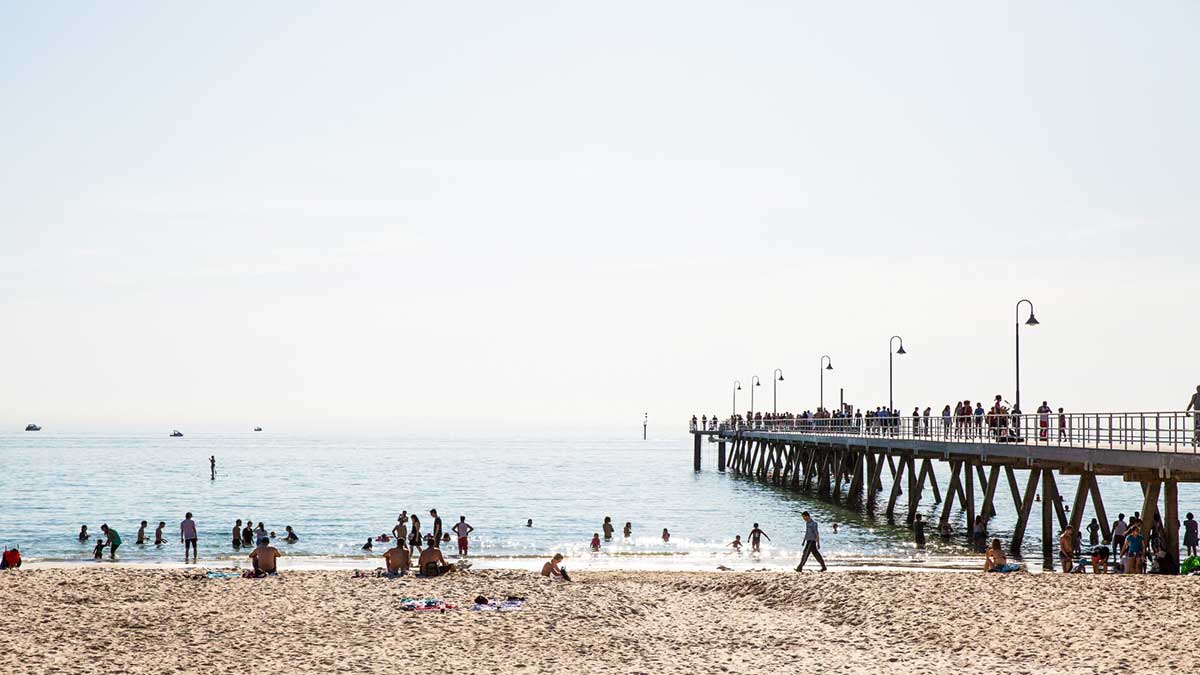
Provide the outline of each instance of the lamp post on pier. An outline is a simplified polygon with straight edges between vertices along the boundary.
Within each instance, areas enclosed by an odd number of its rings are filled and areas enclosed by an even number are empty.
[[[896,340],[900,341],[899,349],[894,352],[896,354],[902,355],[906,354],[903,344],[903,338],[897,335],[893,335],[889,340],[889,412],[895,410],[894,406],[893,395],[893,350],[892,346]]]
[[[822,355],[821,360],[821,366],[819,370],[820,376],[820,401],[819,410],[824,410],[823,395],[823,379],[825,370],[832,370],[831,358],[827,355]]]
[[[751,420],[748,420],[752,425],[755,406],[754,407],[755,389],[761,385],[759,377],[755,375],[752,376],[750,394],[751,398],[750,413]]]
[[[1020,402],[1020,346],[1019,331],[1021,323],[1020,318],[1020,306],[1024,303],[1028,304],[1030,310],[1028,319],[1024,323],[1029,326],[1036,326],[1040,323],[1035,317],[1033,303],[1027,299],[1021,299],[1016,303],[1015,310],[1015,365],[1016,381],[1015,408],[1023,413]]]
[[[777,414],[777,381],[783,381],[782,369],[776,368],[773,374],[773,414]]]
[[[734,384],[733,395],[733,400],[731,418],[731,424],[733,424],[736,430],[736,410],[737,408],[736,403],[736,399],[737,391],[741,391],[741,385],[740,380],[735,380]]]

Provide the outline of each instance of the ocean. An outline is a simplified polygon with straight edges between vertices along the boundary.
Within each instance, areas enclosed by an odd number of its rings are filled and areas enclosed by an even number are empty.
[[[691,438],[685,433],[646,440],[614,436],[548,436],[477,437],[385,435],[300,435],[268,431],[231,434],[188,433],[180,439],[161,434],[62,434],[51,431],[0,433],[0,545],[19,546],[28,561],[91,562],[91,545],[76,540],[81,524],[98,536],[102,522],[116,528],[124,541],[117,558],[124,563],[182,563],[178,524],[189,510],[199,526],[201,562],[244,561],[246,551],[232,548],[230,532],[236,519],[260,521],[281,535],[290,524],[301,538],[296,544],[276,543],[293,565],[372,567],[387,545],[377,543],[371,555],[360,549],[366,540],[391,530],[401,510],[419,514],[424,533],[433,527],[429,509],[437,508],[447,530],[463,515],[473,527],[472,556],[478,565],[532,567],[559,551],[577,568],[714,569],[721,565],[734,569],[795,567],[804,530],[800,514],[809,510],[822,526],[823,553],[832,564],[969,568],[981,564],[962,536],[943,542],[929,527],[928,550],[916,551],[910,531],[798,492],[764,485],[714,470],[715,445],[704,444],[704,471],[693,472]],[[1141,508],[1139,485],[1102,477],[1101,484],[1109,519]],[[1016,518],[1006,483],[997,490],[998,515],[991,523],[992,533],[1007,542]],[[755,521],[769,535],[760,554],[736,553],[728,544],[740,533],[744,541]],[[148,537],[159,521],[166,521],[169,545],[134,545],[139,521],[149,521]],[[618,533],[594,555],[588,545],[609,515]],[[1023,550],[1040,561],[1040,518],[1030,523]],[[1200,488],[1180,485],[1180,513],[1200,505]],[[939,513],[928,491],[921,512],[935,524]],[[1058,485],[1068,504],[1074,492],[1074,479],[1062,476]],[[216,479],[210,479],[209,455],[217,457]],[[955,511],[955,530],[964,532],[962,513]],[[949,478],[942,466],[938,480],[944,491]],[[632,538],[620,535],[625,522],[632,523]],[[670,542],[662,542],[662,528],[670,529]]]

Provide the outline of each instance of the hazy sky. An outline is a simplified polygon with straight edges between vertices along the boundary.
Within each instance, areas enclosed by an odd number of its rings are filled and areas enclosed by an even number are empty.
[[[825,396],[871,406],[887,402],[887,337],[899,332],[909,353],[896,361],[896,402],[905,408],[1013,394],[1013,303],[1031,297],[1042,325],[1023,331],[1023,398],[1076,410],[1180,409],[1200,379],[1200,6],[1194,2],[922,3],[919,11],[898,3],[497,3],[101,3],[0,1],[0,427],[17,428],[32,420],[57,429],[309,430],[610,429],[634,433],[648,410],[653,430],[681,429],[692,411],[729,414],[732,380],[763,377],[755,407],[771,407],[770,373],[781,367],[780,408],[816,407],[820,354],[832,355]]]

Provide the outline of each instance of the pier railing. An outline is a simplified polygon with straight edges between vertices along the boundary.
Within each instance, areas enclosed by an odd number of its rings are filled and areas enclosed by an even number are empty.
[[[835,436],[866,436],[960,443],[1002,443],[1140,451],[1197,453],[1197,440],[1200,433],[1200,420],[1194,412],[1164,411],[1160,412],[1138,412],[995,414],[960,416],[902,416],[819,418],[796,418],[744,421],[725,420],[717,425],[709,423],[707,431],[752,431],[785,432]],[[697,431],[700,424],[690,430]]]

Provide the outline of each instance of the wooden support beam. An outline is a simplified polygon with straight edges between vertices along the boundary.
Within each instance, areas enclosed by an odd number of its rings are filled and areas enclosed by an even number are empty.
[[[1034,468],[1030,469],[1025,493],[1018,509],[1018,517],[1009,551],[1014,555],[1019,555],[1022,542],[1033,507],[1040,477],[1041,469]]]
[[[1006,474],[1012,496],[1015,509],[1019,512],[1022,506],[1022,499],[1013,467],[1005,465],[1004,469]]]
[[[875,465],[868,491],[867,500],[868,506],[873,508],[877,495],[878,491],[881,487],[881,478],[882,470],[886,465],[884,453],[880,453],[876,459]]]
[[[966,510],[967,526],[967,530],[970,534],[974,525],[976,513],[974,499],[974,477],[973,464],[968,461],[964,470],[965,488],[964,506]]]
[[[1069,523],[1075,533],[1080,533],[1079,529],[1082,523],[1083,514],[1087,501],[1088,489],[1090,484],[1091,472],[1083,472],[1079,477],[1077,486],[1071,508]]]
[[[718,471],[722,473],[726,472],[726,442],[723,438],[718,441]]]
[[[894,513],[895,505],[901,489],[901,481],[903,477],[905,466],[902,458],[897,470],[897,476],[893,479],[891,492],[885,512],[886,516],[890,519],[894,517]]]
[[[993,505],[995,492],[999,483],[1000,466],[994,464],[990,469],[990,476],[986,483],[985,495],[981,510],[981,514],[984,519],[985,525],[996,513]]]
[[[890,471],[893,481],[896,480],[897,474],[897,469],[892,456],[889,452],[886,456]]]
[[[1176,480],[1165,480],[1164,508],[1165,514],[1163,519],[1165,531],[1165,542],[1167,555],[1177,567],[1180,560],[1179,545],[1179,534],[1180,522],[1178,516],[1178,485]]]
[[[702,434],[693,434],[694,438],[694,471],[698,472],[701,471],[701,452]]]
[[[914,523],[916,513],[918,509],[922,491],[923,480],[918,480],[915,458],[911,455],[905,459],[908,467],[908,490],[906,524],[910,526]]]
[[[1111,527],[1106,514],[1104,505],[1096,476],[1091,473],[1089,481],[1089,488],[1094,511],[1101,527],[1101,531],[1104,543],[1111,541]]]
[[[864,459],[861,453],[856,453],[852,451],[854,458],[854,469],[847,495],[849,503],[857,504],[861,503],[861,493],[863,477],[863,469]]]
[[[1153,524],[1155,514],[1158,512],[1158,501],[1162,482],[1158,480],[1148,482],[1144,482],[1143,485],[1144,496],[1143,505],[1140,513],[1143,525],[1140,532],[1147,541]]]
[[[946,499],[944,503],[939,525],[943,525],[947,523],[954,503],[956,495],[962,494],[959,488],[960,477],[962,462],[959,460],[950,460],[951,464],[951,478],[947,488]]]
[[[1053,519],[1054,513],[1054,504],[1057,500],[1057,489],[1052,469],[1044,469],[1043,473],[1042,506],[1042,542],[1044,565],[1047,569],[1053,569],[1054,549],[1055,536]]]
[[[942,496],[931,459],[927,458],[923,460],[924,468],[928,477],[936,504],[942,503]]]
[[[1068,523],[1062,503],[1062,496],[1058,489],[1052,470],[1046,469],[1043,476],[1043,484],[1053,488],[1053,497],[1050,501],[1053,508],[1053,512],[1057,515],[1058,524],[1060,529],[1065,529]],[[1046,499],[1045,493],[1042,499]]]

